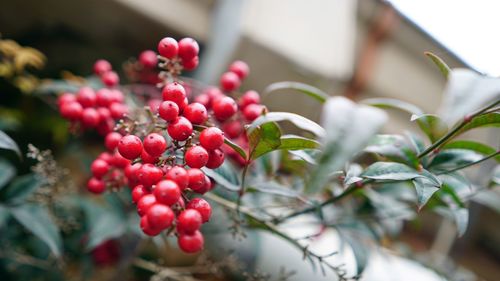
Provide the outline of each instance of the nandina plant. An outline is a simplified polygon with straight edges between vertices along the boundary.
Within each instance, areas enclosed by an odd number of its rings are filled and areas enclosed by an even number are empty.
[[[312,268],[316,273],[343,280],[359,279],[369,262],[370,250],[382,238],[395,237],[405,220],[418,219],[419,212],[435,212],[455,220],[458,236],[466,231],[468,220],[468,202],[474,200],[487,204],[500,202],[492,189],[498,186],[498,169],[482,169],[481,181],[472,183],[464,170],[488,161],[498,163],[500,159],[498,148],[473,140],[461,139],[462,134],[473,129],[500,125],[500,81],[465,70],[451,70],[436,56],[428,54],[448,79],[440,114],[426,114],[416,106],[399,100],[382,98],[370,99],[355,103],[343,97],[332,97],[311,86],[295,82],[278,82],[263,90],[264,95],[297,92],[315,99],[323,113],[320,124],[291,112],[269,112],[261,102],[261,95],[255,90],[240,91],[241,82],[251,73],[245,62],[235,60],[221,76],[219,87],[205,85],[182,77],[183,72],[194,70],[199,63],[197,42],[189,37],[179,41],[167,37],[159,41],[157,52],[147,50],[124,64],[124,71],[130,84],[120,84],[121,79],[107,60],[97,60],[93,68],[95,75],[84,83],[71,81],[41,85],[37,93],[56,92],[58,97],[55,105],[74,135],[85,140],[96,133],[100,136],[103,152],[91,161],[86,193],[78,193],[75,184],[48,152],[30,147],[29,156],[37,160],[33,174],[15,180],[12,165],[3,160],[0,189],[2,217],[0,227],[9,234],[0,240],[5,245],[17,237],[20,224],[47,246],[38,252],[28,248],[22,254],[8,248],[0,257],[14,264],[26,264],[30,270],[52,271],[57,266],[50,279],[67,279],[71,273],[66,270],[63,258],[78,263],[90,256],[95,267],[104,267],[121,262],[113,278],[121,278],[122,270],[137,268],[149,271],[151,278],[181,280],[240,273],[252,280],[269,280],[271,276],[238,263],[237,248],[221,255],[222,249],[231,242],[205,238],[222,230],[239,239],[253,233],[252,229],[263,230],[281,239],[300,251],[306,261],[304,268]],[[389,119],[383,109],[407,111],[409,121],[418,124],[421,133],[380,134]],[[166,244],[172,253],[178,249],[196,257],[195,266],[181,268],[158,263],[157,259],[166,255]],[[314,239],[331,236],[331,230],[348,243],[356,260],[343,259],[342,248],[318,249]],[[2,132],[2,148],[19,151],[14,142]],[[306,236],[299,236],[285,226],[300,225],[310,233]],[[284,280],[294,275],[293,270],[284,268],[275,279]],[[283,121],[292,123],[296,129],[286,133],[280,125]],[[24,277],[30,271],[14,271],[5,275]],[[88,270],[83,265],[77,268],[80,275],[87,276]],[[143,243],[151,239],[156,242],[153,251]],[[344,263],[355,264],[356,270],[347,269]],[[7,228],[10,220],[20,223]],[[177,246],[171,244],[171,238],[175,238]]]

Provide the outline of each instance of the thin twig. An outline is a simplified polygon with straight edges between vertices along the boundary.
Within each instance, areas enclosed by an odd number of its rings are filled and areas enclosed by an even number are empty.
[[[453,169],[436,173],[438,175],[451,173],[456,171],[464,169],[474,165],[478,164],[494,157],[495,157],[500,154],[500,151],[497,151],[497,152],[490,154],[483,158],[476,161],[464,164]]]

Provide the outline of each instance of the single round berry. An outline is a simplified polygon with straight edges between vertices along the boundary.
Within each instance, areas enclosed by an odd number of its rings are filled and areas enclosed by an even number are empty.
[[[150,226],[149,223],[147,216],[142,216],[140,221],[140,225],[141,229],[146,235],[151,236],[155,236],[161,233],[162,229],[155,229]]]
[[[140,163],[134,163],[136,164],[129,165],[125,167],[124,172],[125,176],[129,182],[129,186],[134,186],[138,184],[139,180],[138,174],[140,169],[142,166],[142,164]]]
[[[123,103],[124,101],[124,96],[122,92],[120,90],[116,89],[109,89],[111,94],[111,100],[112,102]]]
[[[154,69],[156,66],[158,62],[157,56],[155,52],[151,50],[146,50],[142,52],[141,52],[139,56],[139,63],[145,67],[146,68],[150,69]]]
[[[182,211],[178,217],[177,218],[177,230],[179,233],[186,234],[191,234],[198,230],[201,226],[202,222],[202,217],[200,213],[196,210],[194,209],[187,209],[183,211]]]
[[[61,116],[66,119],[73,121],[75,121],[81,119],[83,111],[83,108],[79,102],[73,101],[75,102],[71,102],[63,103],[60,108]]]
[[[109,164],[105,161],[100,159],[97,159],[93,161],[91,165],[91,171],[94,177],[98,179],[100,179],[108,172],[110,168]]]
[[[240,136],[243,131],[243,126],[240,120],[233,120],[225,123],[224,122],[223,128],[222,126],[224,132],[229,138],[234,139]]]
[[[251,122],[258,118],[262,113],[262,111],[266,108],[262,105],[258,104],[249,104],[243,111],[243,116],[244,116],[246,120]]]
[[[68,93],[64,93],[58,97],[57,103],[60,108],[63,104],[71,102],[75,102],[76,100],[76,96],[74,94]]]
[[[102,75],[103,73],[108,72],[112,70],[112,66],[111,65],[108,61],[103,59],[100,59],[95,62],[93,67],[94,73],[98,75]]]
[[[196,253],[202,250],[204,246],[204,240],[203,236],[200,231],[196,231],[191,235],[183,234],[179,235],[178,240],[178,244],[180,249],[185,252],[188,253]]]
[[[178,52],[179,57],[181,57],[183,61],[187,61],[191,60],[198,55],[199,51],[199,46],[197,42],[194,39],[190,38],[184,38],[179,41],[178,46],[179,47]]]
[[[119,152],[120,151],[116,151],[113,155],[113,156],[111,163],[109,163],[118,168],[125,168],[126,166],[130,164],[130,160],[127,159],[122,156]]]
[[[112,121],[111,114],[111,113],[109,109],[104,107],[99,107],[96,109],[99,116],[99,117],[101,121],[101,123],[106,121],[105,120],[111,119]]]
[[[96,95],[96,102],[97,106],[106,107],[107,107],[111,104],[113,100],[113,96],[112,92],[108,89],[107,88],[103,88],[99,90],[98,90],[95,95]]]
[[[183,113],[184,117],[188,119],[192,124],[202,124],[208,119],[208,115],[206,107],[204,105],[200,103],[194,102],[185,107]]]
[[[179,47],[177,41],[173,38],[169,37],[165,37],[159,42],[158,47],[158,51],[160,55],[168,59],[171,59],[177,56]]]
[[[171,138],[178,141],[183,141],[190,137],[193,131],[193,127],[191,122],[183,116],[179,117],[174,121],[169,124],[167,128],[168,133]]]
[[[109,106],[109,108],[111,115],[114,119],[120,119],[124,117],[124,115],[128,113],[128,106],[122,103],[114,102]]]
[[[83,87],[78,90],[76,97],[77,101],[85,108],[88,107],[92,107],[96,105],[96,95],[93,89],[89,87]]]
[[[140,216],[142,216],[146,214],[150,207],[157,203],[156,202],[155,196],[152,194],[145,194],[138,200],[137,205],[137,211]]]
[[[224,96],[224,95],[219,88],[215,87],[210,87],[205,90],[204,89],[204,94],[208,95],[211,101],[214,101],[219,98]]]
[[[171,101],[163,101],[160,105],[158,110],[159,116],[163,119],[168,122],[171,122],[176,120],[179,114],[179,107],[175,102]]]
[[[183,167],[177,166],[175,166],[168,170],[166,174],[166,179],[174,181],[178,186],[180,190],[184,190],[188,186],[189,180],[188,172]]]
[[[159,108],[161,104],[163,101],[161,99],[153,98],[154,99],[150,99],[147,103],[152,112],[155,114],[159,112]]]
[[[231,117],[236,113],[238,108],[235,101],[230,97],[225,96],[214,101],[212,105],[214,114],[217,119],[221,121],[227,120]]]
[[[202,222],[204,223],[209,221],[210,217],[211,217],[212,211],[210,204],[205,200],[201,198],[194,198],[187,204],[186,208],[189,209],[193,209],[199,212],[202,218]]]
[[[186,95],[186,91],[184,87],[179,83],[175,82],[167,84],[164,88],[163,87],[162,94],[163,100],[165,101],[169,100],[175,102],[178,106],[181,111],[184,107],[185,100],[187,96]]]
[[[119,82],[119,77],[117,73],[113,71],[109,71],[104,73],[101,75],[101,80],[105,85],[109,87],[113,87],[117,85]]]
[[[99,159],[103,160],[109,164],[113,165],[112,161],[113,163],[113,155],[109,154],[111,153],[105,152],[103,152],[96,158]]]
[[[163,171],[159,168],[152,164],[146,163],[148,164],[143,164],[141,168],[138,173],[138,176],[139,180],[144,186],[149,187],[155,184],[161,180],[163,176]]]
[[[121,140],[122,136],[120,133],[116,132],[110,132],[112,133],[107,134],[105,138],[105,147],[110,151],[114,151],[114,150],[118,145],[119,141]]]
[[[92,178],[88,181],[87,185],[87,189],[91,192],[97,194],[103,193],[105,190],[105,184],[103,181],[96,178]]]
[[[185,156],[185,161],[188,166],[192,168],[200,168],[204,166],[205,166],[208,161],[208,153],[206,149],[200,146],[192,146],[186,151]]]
[[[196,56],[190,60],[186,61],[187,60],[183,60],[182,63],[184,70],[190,71],[196,69],[198,66],[199,62],[199,58],[200,57]]]
[[[210,150],[216,149],[221,147],[224,142],[224,135],[222,131],[218,128],[216,127],[210,127],[205,129],[201,132],[199,137],[200,143],[205,149]]]
[[[159,159],[159,157],[154,157],[149,154],[144,150],[141,153],[141,159],[143,163],[155,164]]]
[[[213,149],[215,150],[210,150],[208,151],[209,157],[207,162],[205,166],[208,168],[213,169],[215,169],[219,167],[223,164],[225,157],[224,152],[220,149]]]
[[[227,72],[223,74],[222,75],[220,79],[220,85],[223,90],[227,92],[230,92],[235,90],[239,88],[241,83],[241,81],[237,74],[236,74],[232,72]]]
[[[201,104],[207,108],[210,106],[210,97],[206,94],[200,94],[194,98],[194,102],[200,103]]]
[[[137,204],[143,196],[144,196],[150,193],[149,192],[143,185],[138,185],[134,187],[132,191],[132,199],[133,203]]]
[[[143,146],[141,141],[140,138],[134,135],[126,135],[128,136],[123,136],[120,140],[118,144],[118,150],[121,155],[125,158],[131,160],[132,160],[140,156],[143,149]]]
[[[201,170],[196,168],[192,168],[192,169],[187,170],[189,180],[188,185],[189,188],[198,193],[202,193],[206,192],[205,187],[206,183],[206,179],[205,174]]]
[[[84,110],[83,108],[82,114],[81,121],[84,127],[90,128],[94,128],[95,127],[99,124],[100,120],[100,117],[98,111],[93,108],[85,108]]]
[[[144,138],[144,142],[143,143],[144,149],[150,156],[154,157],[158,157],[165,152],[165,151],[167,147],[167,143],[164,137],[161,135],[157,133],[151,133]]]
[[[243,109],[247,106],[251,104],[260,104],[260,96],[257,92],[253,90],[250,90],[246,92],[245,93],[240,99],[239,102],[239,106]]]
[[[236,61],[235,61],[229,66],[229,70],[237,75],[241,80],[246,78],[247,77],[249,73],[249,69],[248,65],[245,62],[238,60]]]
[[[181,192],[176,182],[175,182],[171,180],[163,180],[159,182],[158,182],[155,187],[153,191],[154,196],[155,195],[157,202],[170,206],[174,204],[178,201],[181,196]]]
[[[148,221],[150,227],[154,229],[165,229],[171,226],[175,216],[173,212],[169,207],[162,204],[155,204],[149,208],[146,214]]]

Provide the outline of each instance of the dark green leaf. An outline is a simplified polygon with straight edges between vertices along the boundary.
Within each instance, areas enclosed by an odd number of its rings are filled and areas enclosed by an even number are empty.
[[[240,190],[239,184],[233,180],[232,182],[226,173],[221,173],[222,171],[220,168],[215,170],[208,169],[206,168],[202,168],[202,169],[207,176],[213,179],[216,183],[222,187],[231,191],[236,191]]]
[[[495,153],[496,151],[497,150],[492,147],[475,141],[465,140],[455,140],[457,141],[453,141],[446,144],[442,147],[443,150],[450,149],[464,149],[473,151],[479,153],[483,155],[489,155]],[[492,159],[494,159],[498,162],[500,162],[500,156],[497,156]]]
[[[254,160],[255,159],[269,152],[276,150],[281,144],[280,137],[281,139],[281,134],[280,129],[277,124],[273,122],[269,122],[260,125],[248,133],[248,137],[250,148],[250,159]]]
[[[44,242],[55,256],[60,256],[62,252],[62,240],[57,226],[51,219],[49,214],[46,209],[34,204],[24,204],[10,209],[11,213],[15,219],[27,229]]]
[[[441,120],[439,116],[431,114],[424,114],[422,115],[412,115],[411,121],[416,121],[421,130],[428,136],[432,143],[436,142],[438,140],[448,132],[448,127],[446,123]]]
[[[287,121],[292,123],[299,128],[313,133],[317,136],[320,137],[324,136],[325,132],[323,128],[315,122],[297,114],[286,112],[270,112],[263,115],[258,118],[251,124],[247,130],[250,133],[259,126],[265,123]]]
[[[446,195],[450,197],[454,201],[457,206],[461,207],[465,207],[464,200],[472,194],[471,186],[467,180],[457,173],[451,173],[449,174],[445,174],[438,176],[443,183],[440,193],[440,198],[441,196],[444,201],[447,200],[442,197]]]
[[[474,118],[460,130],[458,134],[460,134],[473,129],[475,128],[484,127],[500,127],[500,113],[493,112],[493,113],[484,114]]]
[[[8,183],[9,183],[16,174],[16,170],[15,167],[8,162],[3,160],[4,159],[0,159],[0,189],[1,189]]]
[[[226,138],[225,137],[224,142],[225,144],[229,146],[235,151],[242,157],[245,159],[247,159],[247,156],[245,150],[235,143],[230,140]]]
[[[423,177],[418,177],[420,178],[416,178],[412,181],[415,187],[416,192],[417,196],[417,206],[419,210],[425,205],[435,192],[436,192],[440,189],[432,181],[427,178]]]
[[[425,113],[421,110],[421,109],[414,105],[397,99],[385,98],[372,98],[370,99],[366,99],[361,101],[361,103],[381,108],[397,109],[408,113],[411,115],[421,115]]]
[[[309,85],[298,82],[283,81],[285,82],[277,82],[270,85],[264,90],[264,95],[268,95],[272,92],[291,89],[307,95],[317,100],[323,104],[329,97],[326,93],[321,90]]]
[[[483,158],[482,155],[470,150],[462,149],[447,149],[438,153],[432,160],[428,167],[429,169],[434,170],[441,171],[456,168],[456,167],[475,162]]]
[[[40,186],[41,180],[37,175],[33,174],[30,174],[19,177],[17,177],[12,183],[2,190],[2,198],[7,201],[11,203],[19,203],[31,194],[34,190]]]
[[[317,149],[321,146],[320,145],[317,141],[311,139],[298,136],[294,135],[283,135],[280,139],[281,143],[278,149],[289,150],[294,150],[313,149]]]
[[[406,165],[398,163],[388,162],[376,162],[368,167],[361,175],[362,177],[370,179],[381,180],[395,180],[393,181],[411,180],[420,177],[425,177],[416,170]]]
[[[424,54],[432,60],[434,64],[438,67],[441,73],[447,78],[451,70],[449,66],[440,58],[436,55],[431,52],[425,52]]]
[[[364,150],[364,151],[377,154],[381,156],[396,162],[400,162],[411,166],[417,168],[419,164],[419,161],[415,152],[403,137],[399,135],[377,135],[370,141],[368,145]]]
[[[20,149],[13,139],[12,139],[6,134],[2,131],[0,129],[0,149],[12,150],[13,151],[20,157],[18,158],[22,158]]]
[[[8,209],[2,205],[0,205],[0,228],[1,230],[7,221],[10,215],[10,213]]]

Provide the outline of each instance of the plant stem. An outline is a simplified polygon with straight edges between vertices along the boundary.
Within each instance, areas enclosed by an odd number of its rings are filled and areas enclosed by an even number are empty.
[[[473,162],[464,164],[453,169],[436,173],[437,175],[446,174],[460,170],[475,165],[492,158],[495,157],[500,154],[500,151],[496,151],[498,152],[492,153],[483,158]]]
[[[247,162],[242,170],[241,183],[240,189],[238,193],[237,204],[237,208],[236,210],[238,214],[239,212],[242,198],[245,192],[245,183],[246,175],[248,168],[249,164]]]

